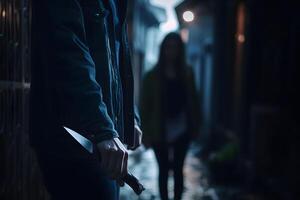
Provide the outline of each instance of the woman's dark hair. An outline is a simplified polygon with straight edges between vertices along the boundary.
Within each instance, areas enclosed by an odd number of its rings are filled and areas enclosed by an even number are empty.
[[[176,70],[177,75],[181,75],[185,74],[183,73],[185,69],[184,69],[186,65],[185,54],[185,46],[183,41],[181,37],[178,33],[174,32],[170,32],[172,33],[167,34],[162,43],[160,47],[160,52],[158,61],[158,65],[161,69],[165,66],[166,62],[166,59],[165,52],[168,51],[167,46],[166,44],[171,40],[176,41],[178,46],[177,48],[178,50],[178,56],[176,56],[177,60],[175,63],[178,65],[173,67],[175,67],[177,71]]]

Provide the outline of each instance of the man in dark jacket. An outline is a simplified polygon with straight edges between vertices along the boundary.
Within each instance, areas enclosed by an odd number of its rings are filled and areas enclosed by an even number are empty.
[[[127,144],[129,149],[136,149],[141,144],[141,132],[135,122],[133,96],[133,78],[127,39],[125,19],[127,0],[34,0],[32,10],[32,72],[30,134],[31,143],[35,150],[43,173],[46,186],[53,199],[83,199],[87,200],[98,199],[118,199],[118,183],[122,185],[120,180],[127,172],[127,162],[128,154],[123,144]],[[99,162],[97,153],[90,154],[65,131],[64,126],[77,132],[94,142],[101,157],[101,162]]]

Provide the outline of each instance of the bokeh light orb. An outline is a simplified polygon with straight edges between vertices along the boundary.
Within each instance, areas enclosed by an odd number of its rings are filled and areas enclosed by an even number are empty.
[[[188,22],[192,22],[194,19],[194,13],[191,11],[186,11],[183,13],[183,17],[184,21]]]

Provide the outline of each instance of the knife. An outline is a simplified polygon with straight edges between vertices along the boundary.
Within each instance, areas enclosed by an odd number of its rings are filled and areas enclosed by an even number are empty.
[[[63,126],[64,129],[85,149],[91,154],[94,152],[94,146],[92,142],[93,141],[91,141],[75,131],[67,127]],[[129,172],[122,178],[122,182],[123,181],[132,188],[137,195],[140,195],[145,189],[143,185],[139,182],[137,178],[130,173]]]

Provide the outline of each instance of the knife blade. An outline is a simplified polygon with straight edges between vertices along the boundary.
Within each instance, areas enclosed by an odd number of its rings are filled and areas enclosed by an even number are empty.
[[[92,154],[93,152],[93,143],[91,141],[84,137],[80,134],[73,130],[64,126],[63,127],[77,142],[82,146],[90,153]]]
[[[92,141],[91,141],[83,136],[77,132],[67,127],[63,126],[63,127],[78,143],[90,153],[92,154],[94,151],[93,145]],[[122,182],[123,181],[131,187],[137,195],[140,195],[145,189],[141,183],[139,182],[137,178],[130,173],[129,172],[122,178]]]

